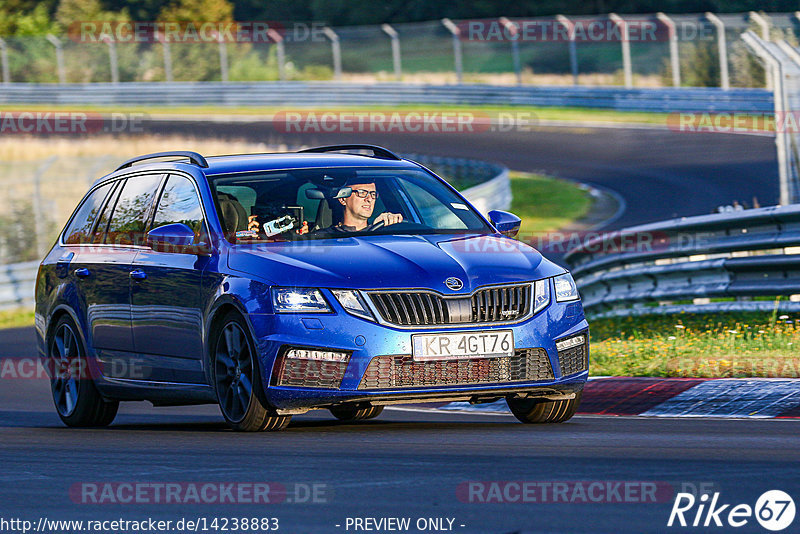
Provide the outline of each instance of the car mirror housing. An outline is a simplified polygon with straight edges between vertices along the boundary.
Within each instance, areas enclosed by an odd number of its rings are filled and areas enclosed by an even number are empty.
[[[512,238],[516,237],[519,232],[521,224],[521,219],[515,215],[505,211],[497,210],[493,210],[488,213],[491,222],[500,233]]]
[[[147,245],[157,251],[186,254],[203,255],[210,255],[210,246],[205,242],[194,243],[195,235],[193,230],[185,224],[181,223],[172,223],[154,229],[147,233],[146,241]]]

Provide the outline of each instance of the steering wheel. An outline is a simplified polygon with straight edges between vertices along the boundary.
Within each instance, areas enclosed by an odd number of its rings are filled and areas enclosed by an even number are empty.
[[[380,221],[374,223],[365,228],[364,231],[374,231],[381,228],[385,226],[385,222],[384,220],[380,220]]]

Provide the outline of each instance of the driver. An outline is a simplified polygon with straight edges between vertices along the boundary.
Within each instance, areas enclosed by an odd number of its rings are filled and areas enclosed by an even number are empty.
[[[368,219],[372,216],[378,194],[374,183],[347,183],[352,191],[348,197],[337,199],[344,207],[343,220],[338,224],[330,228],[332,231],[347,232],[362,231],[369,226]],[[372,226],[382,222],[386,226],[404,221],[402,215],[388,212],[384,212],[374,219]]]

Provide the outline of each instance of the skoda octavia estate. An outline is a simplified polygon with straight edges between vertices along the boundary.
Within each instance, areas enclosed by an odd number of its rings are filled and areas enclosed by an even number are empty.
[[[342,421],[375,418],[386,405],[418,402],[465,401],[481,403],[505,399],[514,415],[524,423],[559,423],[575,414],[588,373],[588,325],[571,275],[516,238],[521,220],[507,212],[491,211],[486,218],[449,184],[421,165],[371,145],[339,145],[288,153],[205,157],[194,152],[157,153],[134,158],[95,183],[84,197],[40,267],[36,284],[36,327],[39,351],[51,376],[52,395],[59,416],[68,427],[110,425],[121,401],[146,400],[157,406],[217,403],[228,425],[245,432],[286,428],[292,415],[325,408]]]

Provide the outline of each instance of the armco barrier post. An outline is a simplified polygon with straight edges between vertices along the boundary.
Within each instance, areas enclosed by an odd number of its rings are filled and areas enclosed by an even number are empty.
[[[156,34],[156,39],[161,43],[162,47],[163,57],[164,62],[165,78],[166,82],[173,82],[173,77],[171,55],[171,51],[169,41],[167,38],[157,31]]]
[[[119,78],[118,61],[116,48],[114,40],[108,36],[104,36],[102,39],[106,44],[108,48],[109,56],[110,67],[111,77],[111,82],[115,84],[119,83]]]
[[[630,43],[628,26],[622,17],[614,13],[609,13],[609,19],[620,29],[621,35],[624,78],[625,87],[630,89],[633,85],[632,80],[632,70],[630,50]]]
[[[391,41],[392,54],[395,77],[397,81],[402,81],[402,69],[399,36],[396,30],[390,24],[383,24],[381,27],[382,31],[390,37]]]
[[[754,11],[750,11],[748,15],[749,20],[758,24],[761,30],[763,41],[770,41],[770,35],[769,24],[765,18],[758,13]],[[768,90],[772,90],[772,80],[770,76],[766,76],[766,87]]]
[[[521,64],[519,50],[519,29],[516,23],[513,22],[506,17],[500,17],[499,21],[504,27],[507,33],[510,37],[511,44],[512,60],[514,71],[516,76],[517,84],[521,85],[522,81],[521,72]]]
[[[54,46],[56,54],[57,69],[59,81],[60,84],[66,84],[66,74],[63,55],[63,47],[61,42],[58,38],[51,34],[47,34],[46,37],[49,42]]]
[[[727,91],[730,87],[729,74],[728,66],[727,47],[724,22],[711,12],[707,12],[705,15],[706,19],[716,27],[719,60],[720,66],[721,88]]]
[[[323,32],[330,41],[331,42],[334,72],[334,79],[341,80],[342,74],[340,40],[337,34],[331,28],[327,26],[323,28]]]
[[[444,26],[450,31],[453,40],[454,62],[457,80],[458,84],[463,83],[462,51],[460,37],[460,28],[448,18],[443,18],[441,21]]]
[[[659,21],[667,27],[668,31],[670,58],[670,62],[672,74],[673,86],[676,87],[680,87],[681,83],[679,54],[677,30],[674,21],[664,13],[660,12],[655,15]]]
[[[561,24],[567,29],[569,42],[569,50],[570,64],[573,80],[573,85],[578,85],[578,73],[577,50],[575,36],[575,25],[565,15],[556,15],[556,21]]]
[[[0,37],[0,61],[2,64],[2,76],[4,84],[8,84],[11,82],[10,75],[10,71],[9,67],[8,60],[7,46],[5,41]]]
[[[282,81],[286,81],[286,74],[285,47],[283,37],[280,33],[273,29],[268,29],[267,34],[270,39],[274,42],[276,47],[279,79]]]

